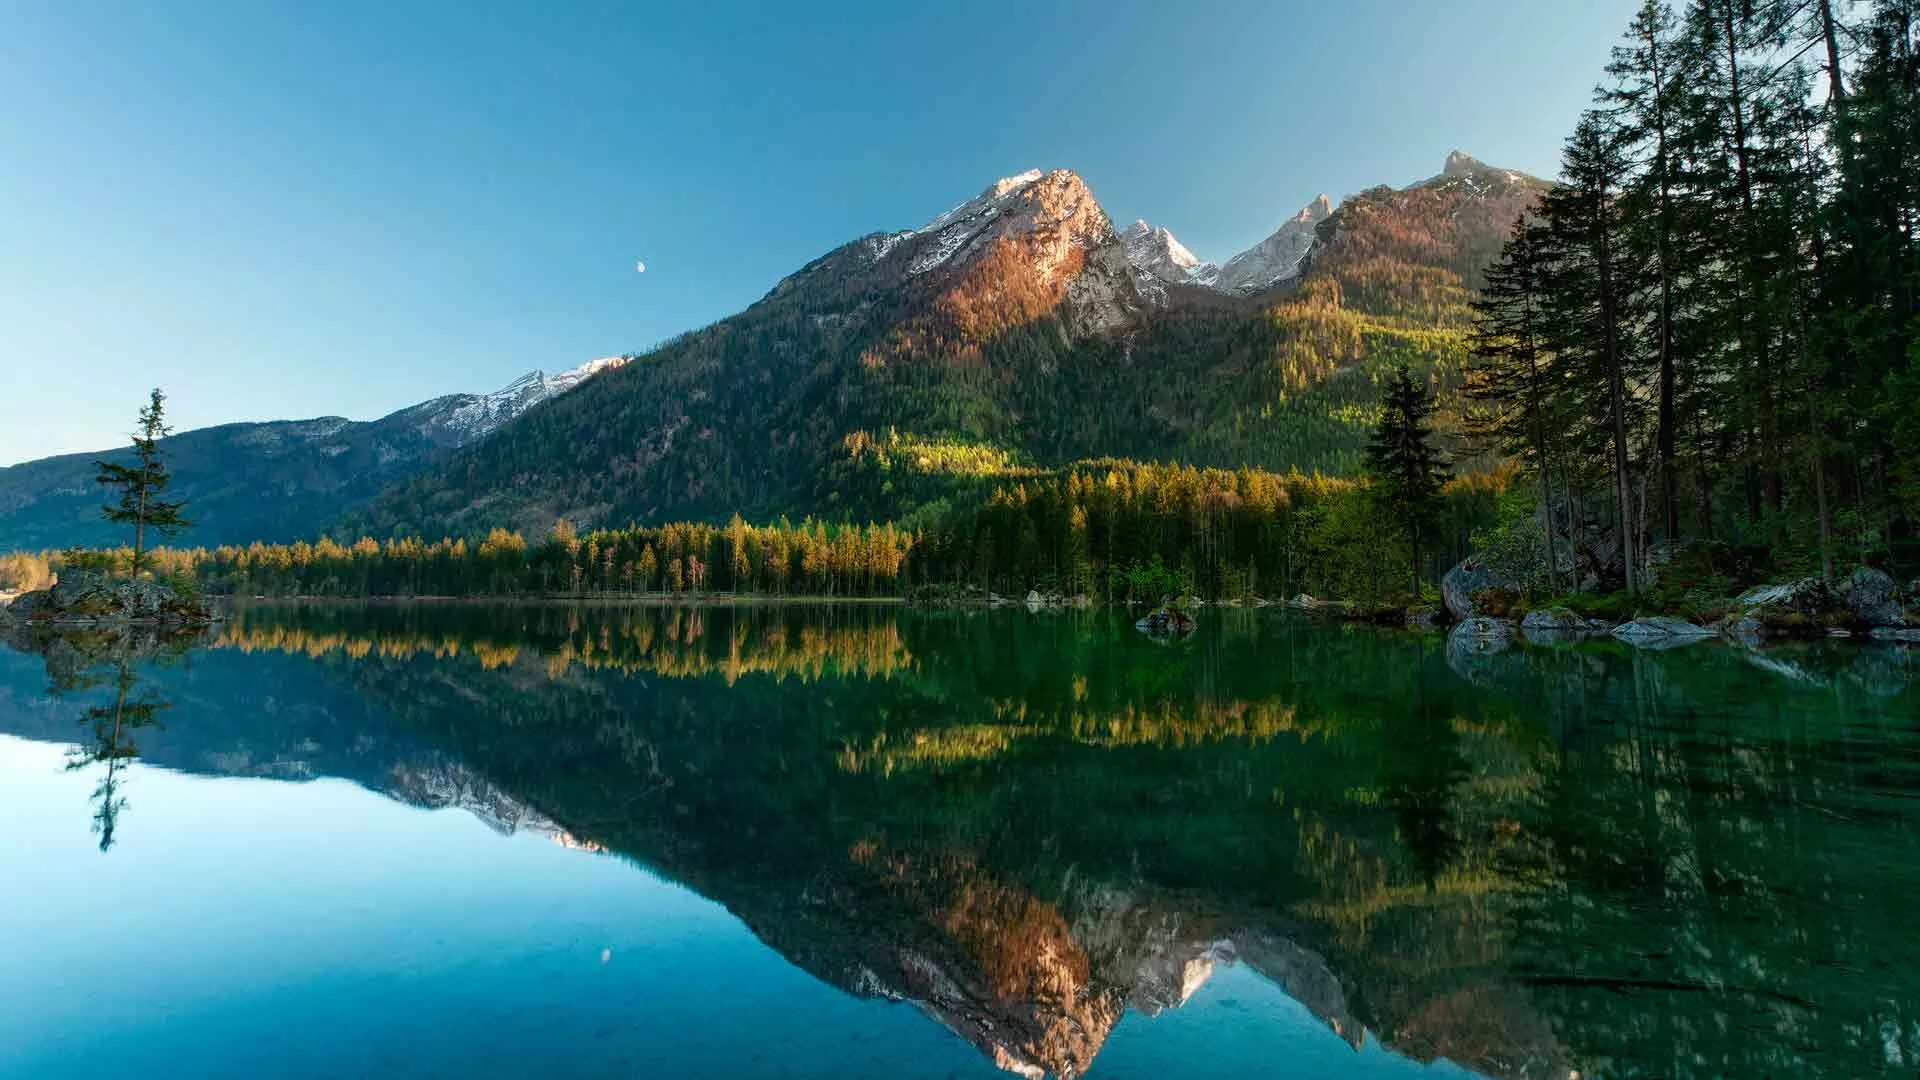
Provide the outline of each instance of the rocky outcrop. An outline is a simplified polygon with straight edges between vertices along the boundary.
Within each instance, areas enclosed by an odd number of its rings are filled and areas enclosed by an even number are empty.
[[[167,586],[145,579],[114,579],[98,573],[70,569],[64,570],[51,588],[21,595],[6,610],[12,620],[64,626],[108,625],[122,623],[196,624],[215,621],[212,612],[198,601],[180,596]]]
[[[1471,556],[1448,571],[1442,581],[1442,593],[1447,610],[1455,619],[1464,620],[1483,615],[1504,615],[1517,593],[1515,583],[1476,556]]]
[[[1238,295],[1252,296],[1298,276],[1315,241],[1317,227],[1333,213],[1333,207],[1327,196],[1322,194],[1255,246],[1235,256],[1217,270],[1213,284],[1220,291]]]
[[[1162,306],[1169,300],[1169,286],[1212,287],[1220,269],[1212,263],[1201,261],[1164,227],[1154,226],[1143,220],[1137,220],[1121,234],[1127,261],[1133,273],[1136,286],[1143,297],[1156,306]]]

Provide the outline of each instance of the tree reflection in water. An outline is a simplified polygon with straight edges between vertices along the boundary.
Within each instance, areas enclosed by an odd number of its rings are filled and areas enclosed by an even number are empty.
[[[1920,947],[1896,898],[1920,889],[1920,703],[1909,653],[1860,646],[1636,653],[1610,644],[1451,654],[1431,638],[1315,624],[1277,613],[1210,611],[1194,638],[1156,646],[1107,613],[925,613],[900,610],[337,607],[241,611],[198,673],[193,729],[156,735],[148,751],[187,768],[300,761],[410,801],[468,804],[490,821],[544,821],[563,841],[637,860],[724,904],[795,964],[853,993],[911,1000],[1009,1069],[1074,1074],[1090,1066],[1123,1011],[1178,1007],[1220,962],[1258,969],[1351,1041],[1368,1031],[1415,1058],[1447,1057],[1493,1076],[1875,1075],[1904,1068],[1920,1055]],[[146,695],[130,687],[94,719],[112,749]],[[261,709],[262,665],[272,662],[279,692],[332,702],[322,710]]]

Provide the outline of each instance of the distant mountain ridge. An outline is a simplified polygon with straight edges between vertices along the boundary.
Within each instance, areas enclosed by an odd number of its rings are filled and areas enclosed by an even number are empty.
[[[336,418],[230,425],[177,435],[165,447],[197,527],[186,541],[203,544],[369,534],[478,535],[497,525],[541,534],[560,516],[583,528],[679,518],[891,518],[980,491],[1006,472],[1105,456],[1339,473],[1358,468],[1385,367],[1408,362],[1440,389],[1446,429],[1475,288],[1517,219],[1551,185],[1454,151],[1437,175],[1404,187],[1376,186],[1335,201],[1320,195],[1255,245],[1217,265],[1198,258],[1167,229],[1139,220],[1120,232],[1081,177],[1063,168],[1006,176],[914,229],[868,233],[791,272],[745,310],[631,359],[608,358],[556,376],[532,373],[490,395],[448,395],[367,423]],[[89,454],[0,468],[0,550],[119,540],[99,519]]]
[[[188,500],[187,515],[195,524],[182,541],[197,545],[312,539],[351,507],[454,450],[475,442],[539,404],[627,361],[619,356],[598,359],[552,376],[535,369],[493,393],[444,395],[366,422],[336,416],[297,420],[233,423],[178,433],[161,442],[163,456],[174,476],[169,493]],[[123,542],[126,530],[101,520],[102,493],[94,481],[96,459],[119,460],[129,452],[120,447],[91,453],[63,455],[0,468],[0,550],[108,544]]]
[[[1066,169],[1007,176],[915,229],[867,234],[804,265],[739,314],[680,337],[388,491],[342,521],[339,533],[477,534],[497,525],[542,532],[559,516],[585,528],[678,518],[897,517],[1010,469],[1110,456],[1340,472],[1357,467],[1384,365],[1410,362],[1447,390],[1462,364],[1472,291],[1513,224],[1549,184],[1454,152],[1440,174],[1404,188],[1370,188],[1339,202],[1320,197],[1258,244],[1217,268],[1196,258],[1168,231],[1140,221],[1120,233],[1081,177]]]

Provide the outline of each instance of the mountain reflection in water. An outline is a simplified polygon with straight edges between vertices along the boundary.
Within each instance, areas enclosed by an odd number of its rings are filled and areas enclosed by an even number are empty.
[[[88,766],[109,770],[101,846],[139,821],[115,802],[111,771],[130,756],[185,772],[284,779],[340,776],[416,806],[463,806],[502,832],[537,830],[563,843],[634,860],[724,905],[792,964],[855,995],[910,1001],[1007,1070],[1031,1076],[1085,1073],[1124,1013],[1177,1009],[1226,962],[1258,972],[1356,1047],[1370,1033],[1399,1053],[1500,1077],[1910,1074],[1920,1055],[1920,953],[1903,903],[1920,880],[1920,696],[1914,655],[1889,647],[1827,646],[1755,653],[1712,645],[1653,655],[1606,644],[1450,655],[1440,639],[1315,624],[1274,612],[1210,610],[1198,635],[1169,646],[1140,637],[1118,613],[913,612],[864,608],[246,607],[182,662],[154,663],[151,645],[30,641],[64,696],[30,709],[44,687],[0,683],[0,731],[94,746]],[[171,704],[167,725],[141,723]]]

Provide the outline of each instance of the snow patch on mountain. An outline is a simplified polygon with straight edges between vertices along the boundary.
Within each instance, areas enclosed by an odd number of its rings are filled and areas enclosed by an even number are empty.
[[[425,425],[438,427],[449,434],[457,445],[472,442],[518,417],[536,405],[575,388],[593,376],[623,366],[629,360],[624,355],[594,359],[571,369],[550,375],[539,370],[529,371],[493,393],[449,395],[416,407],[426,412]]]
[[[912,275],[923,274],[940,266],[1002,215],[1015,202],[1018,195],[1043,176],[1037,168],[1017,175],[1000,179],[973,198],[947,211],[913,232],[899,238],[935,236],[934,243],[920,251],[907,270]]]

